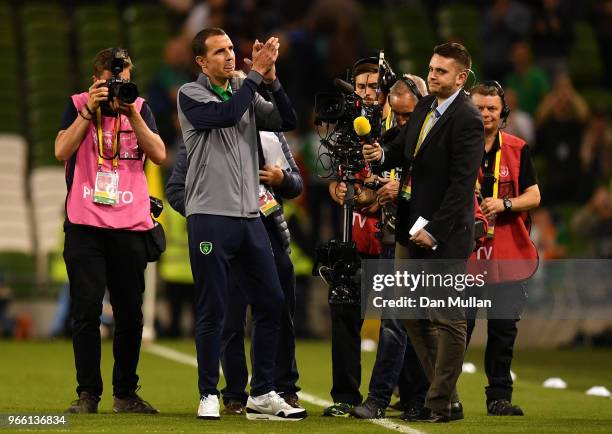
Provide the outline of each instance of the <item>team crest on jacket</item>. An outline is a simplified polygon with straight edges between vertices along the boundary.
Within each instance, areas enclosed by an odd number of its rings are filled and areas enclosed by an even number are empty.
[[[507,177],[509,174],[509,170],[508,166],[501,166],[500,169],[500,176],[503,177]]]
[[[204,241],[200,243],[199,247],[202,254],[207,255],[212,251],[213,247],[212,242],[206,241]]]

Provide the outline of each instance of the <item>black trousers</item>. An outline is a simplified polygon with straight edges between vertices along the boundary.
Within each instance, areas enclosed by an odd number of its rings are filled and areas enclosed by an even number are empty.
[[[115,322],[115,331],[113,341],[114,366],[113,371],[113,394],[118,397],[124,397],[137,388],[139,378],[136,372],[139,359],[143,325],[141,308],[144,289],[144,271],[147,264],[143,232],[110,230],[80,225],[69,225],[65,231],[65,242],[63,255],[66,263],[70,286],[74,355],[77,374],[77,394],[86,391],[97,397],[102,394],[103,388],[100,366],[101,351],[100,318],[105,290],[108,289]]]
[[[234,275],[235,271],[240,270],[239,274],[245,277],[242,287],[247,303],[251,305],[253,316],[251,396],[259,396],[274,390],[276,353],[281,319],[285,304],[284,298],[267,232],[260,218],[240,218],[215,215],[195,214],[187,218],[190,252],[190,261],[195,283],[195,302],[196,310],[195,337],[198,365],[198,387],[201,396],[214,394],[218,396],[219,367],[224,319],[227,303],[244,302],[243,298],[235,301],[229,297],[230,274]]]
[[[517,324],[526,301],[526,282],[513,282],[508,284],[488,285],[484,291],[478,291],[478,296],[486,295],[491,298],[493,308],[487,311],[487,339],[485,353],[485,371],[488,381],[488,385],[485,389],[487,404],[492,401],[503,399],[511,401],[513,389],[513,381],[510,373],[514,347],[517,334]],[[467,308],[466,312],[467,320],[467,340],[466,349],[475,326],[478,308]],[[512,313],[517,314],[512,317],[508,317]],[[503,308],[495,308],[495,306],[503,306]]]
[[[231,401],[238,401],[246,404],[248,396],[245,391],[248,380],[248,373],[245,355],[245,348],[244,344],[247,303],[246,296],[243,290],[243,285],[252,285],[246,275],[242,275],[238,269],[235,277],[231,275],[230,282],[229,297],[234,301],[227,305],[222,335],[221,362],[227,386],[221,390],[224,403]],[[295,278],[293,265],[289,256],[282,246],[276,228],[265,224],[268,234],[280,283],[284,294],[285,305],[281,318],[274,374],[274,390],[279,393],[294,394],[300,390],[296,384],[299,377],[295,355],[295,336],[293,318],[295,310]]]
[[[359,405],[362,401],[362,396],[359,390],[361,382],[361,328],[364,321],[361,315],[361,306],[355,305],[330,304],[332,335],[332,384],[331,395],[334,402],[341,402],[353,405]]]

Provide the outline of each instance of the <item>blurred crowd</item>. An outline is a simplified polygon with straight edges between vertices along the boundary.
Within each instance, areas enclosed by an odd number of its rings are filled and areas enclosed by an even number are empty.
[[[575,37],[574,27],[578,19],[587,20],[592,26],[599,49],[604,70],[603,81],[592,85],[610,91],[612,68],[607,50],[612,41],[612,0],[593,2],[586,11],[570,0],[544,0],[536,1],[496,0],[476,2],[481,15],[482,63],[475,66],[475,81],[495,79],[505,87],[507,104],[512,110],[506,126],[507,131],[525,139],[531,145],[542,193],[542,206],[533,213],[533,238],[543,259],[554,259],[577,256],[612,258],[612,130],[607,106],[590,106],[573,83],[569,71],[569,57]],[[167,42],[164,57],[165,64],[148,87],[148,99],[169,152],[166,171],[172,171],[173,153],[182,139],[176,113],[176,91],[181,84],[194,78],[196,72],[190,45],[193,35],[202,28],[212,26],[224,28],[235,44],[237,68],[250,56],[253,41],[273,35],[280,37],[281,50],[277,68],[279,76],[294,104],[300,121],[298,130],[286,135],[305,180],[305,193],[289,204],[287,214],[293,238],[293,257],[298,277],[298,296],[307,294],[311,262],[317,243],[340,235],[340,208],[332,202],[327,191],[328,180],[319,160],[319,137],[313,122],[314,94],[331,89],[333,78],[346,78],[347,71],[358,58],[377,54],[376,49],[383,48],[393,54],[393,47],[372,47],[368,32],[369,11],[414,5],[416,1],[299,0],[288,2],[277,0],[163,0],[174,17],[175,36]],[[440,9],[456,2],[440,0],[421,2],[440,42],[444,41],[437,20]],[[304,323],[306,312],[298,312],[297,324]],[[395,71],[426,76],[426,71],[399,71]],[[309,333],[305,330],[297,330],[303,336]],[[306,306],[304,299],[296,305]]]
[[[610,218],[610,181],[612,173],[612,131],[609,120],[609,106],[589,106],[573,84],[568,65],[578,19],[587,20],[592,26],[601,54],[604,82],[595,85],[610,89],[612,73],[607,48],[612,41],[612,1],[591,2],[592,6],[578,10],[577,2],[561,0],[520,1],[516,0],[477,1],[481,16],[482,64],[474,67],[477,80],[497,80],[505,87],[507,101],[512,110],[506,130],[523,138],[532,146],[542,192],[542,208],[534,215],[535,231],[544,258],[558,258],[573,254],[611,257],[612,225]],[[302,0],[287,2],[276,0],[213,0],[198,2],[186,0],[163,0],[175,17],[175,37],[168,41],[165,53],[165,65],[151,84],[148,96],[165,143],[172,150],[180,139],[176,115],[176,89],[194,76],[194,66],[190,49],[191,38],[201,27],[216,26],[224,28],[234,41],[238,69],[244,57],[250,57],[251,44],[258,37],[261,41],[273,34],[280,37],[282,49],[278,64],[279,75],[294,103],[300,119],[299,129],[288,137],[307,182],[306,191],[295,204],[306,218],[300,219],[303,248],[309,256],[320,240],[336,235],[339,228],[338,211],[327,195],[327,180],[319,178],[322,172],[317,163],[319,140],[311,119],[315,93],[330,89],[333,78],[343,78],[356,59],[368,55],[376,55],[374,48],[384,48],[393,53],[393,47],[370,47],[368,31],[368,12],[375,8],[392,8],[418,3],[408,1]],[[442,0],[421,2],[435,27],[440,9],[455,2]],[[425,76],[427,71],[398,71]],[[167,169],[173,165],[170,157]]]
[[[480,13],[481,65],[474,65],[475,81],[496,79],[503,85],[511,111],[505,130],[526,140],[531,147],[542,193],[542,206],[532,214],[532,237],[543,259],[574,257],[612,258],[612,130],[608,104],[589,104],[573,82],[569,67],[571,50],[576,38],[575,27],[578,20],[588,23],[593,31],[603,71],[601,81],[592,83],[591,88],[612,93],[612,56],[608,53],[612,42],[612,0],[589,1],[587,6],[571,0],[479,0],[467,3],[448,0],[206,0],[162,0],[173,29],[163,54],[164,64],[144,92],[156,119],[160,134],[168,150],[163,179],[171,174],[174,153],[182,141],[176,107],[177,90],[183,83],[193,80],[198,73],[191,50],[191,38],[204,27],[222,27],[233,40],[238,70],[245,58],[250,58],[254,39],[265,40],[272,35],[280,38],[281,49],[277,66],[278,75],[293,103],[299,118],[298,130],[286,135],[305,182],[303,195],[285,204],[285,212],[292,235],[292,255],[298,283],[297,292],[296,333],[302,337],[311,335],[305,327],[313,256],[317,243],[339,236],[341,208],[328,197],[328,180],[319,160],[319,136],[313,120],[314,95],[318,92],[332,90],[333,78],[345,78],[353,63],[361,57],[377,55],[377,49],[384,48],[397,73],[410,73],[426,78],[427,71],[399,70],[400,59],[393,59],[394,46],[373,47],[368,24],[373,10],[387,11],[407,6],[420,6],[426,13],[438,42],[445,42],[438,18],[441,9],[456,3],[470,4]],[[182,333],[176,319],[181,316],[181,304],[186,311],[191,293],[183,287],[182,297],[168,297],[174,307],[170,326],[161,327],[167,335],[177,336]],[[0,296],[0,314],[6,296]],[[400,42],[385,38],[392,45]],[[8,330],[8,322],[0,327]]]

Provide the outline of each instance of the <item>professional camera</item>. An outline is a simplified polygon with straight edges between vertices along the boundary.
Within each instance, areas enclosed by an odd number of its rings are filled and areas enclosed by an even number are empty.
[[[325,123],[328,127],[327,134],[321,138],[321,143],[326,149],[332,164],[330,169],[334,170],[338,169],[343,173],[355,174],[365,167],[365,163],[362,153],[362,144],[360,138],[354,130],[354,120],[359,117],[365,117],[371,125],[370,137],[379,137],[382,125],[382,114],[381,107],[377,105],[366,105],[361,97],[354,92],[352,85],[337,78],[334,83],[340,92],[328,92],[318,93],[315,97],[315,124],[319,126]]]
[[[328,299],[330,304],[345,304],[356,305],[360,304],[361,259],[356,250],[354,241],[344,242],[337,240],[332,240],[322,244],[317,247],[313,270],[311,274],[320,276],[329,287]]]
[[[125,64],[129,59],[129,56],[127,50],[119,48],[114,48],[110,65],[110,69],[112,76],[105,84],[108,89],[108,102],[110,103],[114,98],[118,98],[122,103],[130,104],[134,102],[139,95],[139,93],[136,85],[128,80],[121,79],[119,74],[124,70]]]

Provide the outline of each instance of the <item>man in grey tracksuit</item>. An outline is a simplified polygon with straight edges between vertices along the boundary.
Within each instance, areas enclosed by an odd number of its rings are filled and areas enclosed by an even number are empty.
[[[243,81],[231,78],[234,72],[235,58],[231,41],[221,29],[204,29],[195,36],[193,45],[196,63],[203,69],[196,81],[183,85],[178,92],[177,102],[179,119],[187,152],[188,169],[185,184],[185,206],[187,218],[191,266],[195,284],[195,331],[200,399],[198,418],[219,419],[218,389],[221,335],[228,290],[228,275],[237,264],[250,283],[244,287],[245,296],[252,307],[254,320],[251,395],[247,404],[247,418],[252,419],[302,419],[306,414],[290,407],[274,392],[274,369],[279,326],[284,300],[266,230],[259,216],[259,184],[257,130],[289,130],[295,128],[296,118],[290,102],[275,75],[274,63],[278,55],[278,40],[272,37],[264,44],[256,41],[253,48],[252,70]],[[271,103],[256,93],[263,80],[269,87]]]

